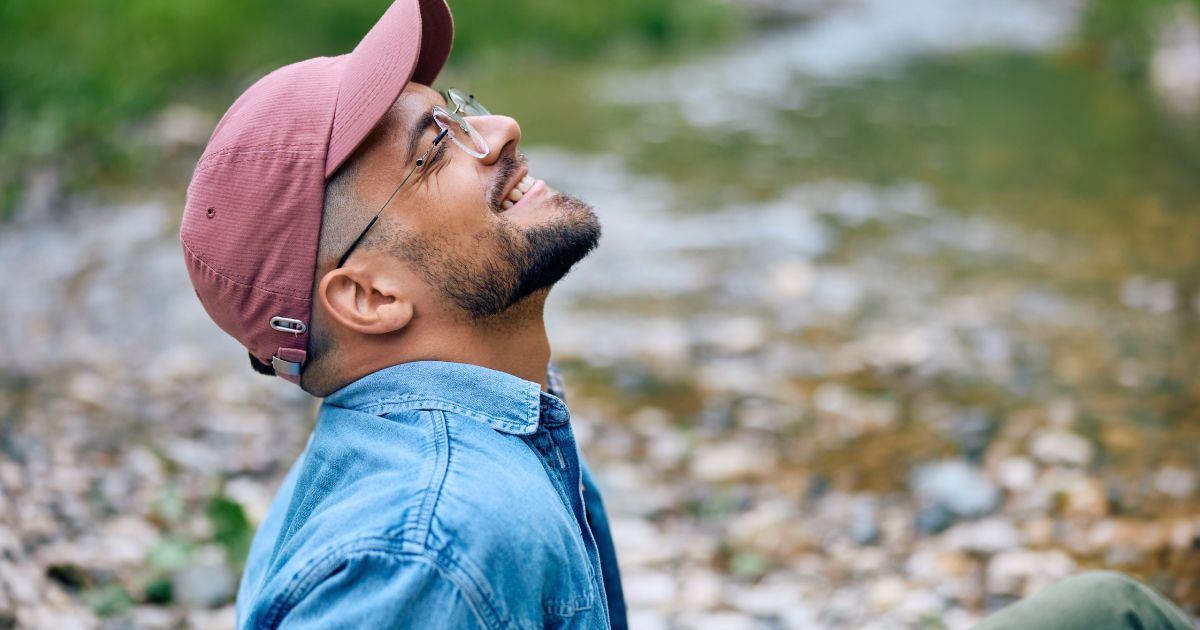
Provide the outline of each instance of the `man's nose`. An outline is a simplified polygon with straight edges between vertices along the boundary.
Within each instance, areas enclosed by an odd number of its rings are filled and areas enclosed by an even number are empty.
[[[469,117],[469,121],[472,127],[483,136],[489,147],[489,153],[480,160],[487,164],[494,164],[505,151],[514,151],[521,138],[521,132],[520,127],[516,120],[507,116],[495,115]]]

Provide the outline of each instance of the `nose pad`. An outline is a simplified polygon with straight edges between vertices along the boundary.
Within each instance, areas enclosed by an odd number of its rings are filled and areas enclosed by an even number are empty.
[[[485,139],[489,148],[489,154],[480,160],[487,164],[494,164],[503,152],[511,145],[514,152],[521,137],[521,129],[516,120],[508,116],[494,115],[486,116],[473,116],[468,119],[470,123]]]

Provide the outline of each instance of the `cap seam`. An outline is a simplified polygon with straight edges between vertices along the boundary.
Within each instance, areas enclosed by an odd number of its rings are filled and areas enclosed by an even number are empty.
[[[311,302],[311,296],[303,297],[299,294],[266,286],[262,286],[240,280],[234,277],[210,264],[201,257],[193,250],[185,239],[181,237],[181,244],[191,258],[204,267],[223,279],[240,286],[272,295]]]
[[[318,142],[299,142],[297,143],[282,143],[260,144],[249,145],[241,144],[234,145],[208,153],[202,157],[201,162],[206,161],[225,154],[241,150],[259,152],[289,148],[322,147],[322,143]]]
[[[346,112],[349,117],[344,124],[338,124],[335,112],[335,123],[333,132],[337,136],[331,135],[331,143],[345,136],[358,120],[362,118],[368,104],[373,101],[373,97],[384,89],[387,82],[378,79],[384,74],[381,64],[371,68],[371,74],[368,80],[370,87],[365,91],[358,94],[350,111]],[[380,116],[380,120],[386,115],[388,110],[386,108]],[[389,60],[394,60],[396,56],[390,56]],[[341,86],[339,84],[339,99]]]
[[[239,159],[210,160],[202,165],[197,166],[196,173],[198,174],[217,166],[244,163],[282,159],[297,161],[323,160],[325,155],[297,155],[295,152],[285,155],[278,152],[270,151],[263,154]]]

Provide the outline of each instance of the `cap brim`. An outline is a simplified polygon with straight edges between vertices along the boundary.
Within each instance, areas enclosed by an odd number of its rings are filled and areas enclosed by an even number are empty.
[[[396,0],[352,52],[344,56],[325,167],[325,178],[330,177],[354,151],[378,123],[410,81],[430,85],[442,69],[450,52],[453,36],[453,20],[445,0]]]

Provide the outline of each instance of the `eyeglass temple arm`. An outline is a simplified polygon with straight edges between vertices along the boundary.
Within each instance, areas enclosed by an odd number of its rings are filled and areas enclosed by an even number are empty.
[[[364,229],[341,256],[336,267],[341,268],[366,235],[377,221],[382,212],[411,177],[418,168],[424,165],[429,154],[444,138],[448,134],[448,129],[441,129],[433,141],[431,146],[421,157],[417,159],[413,166],[385,202],[375,214]]]

